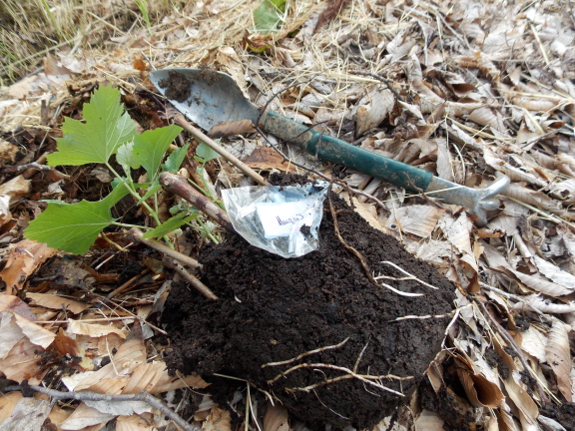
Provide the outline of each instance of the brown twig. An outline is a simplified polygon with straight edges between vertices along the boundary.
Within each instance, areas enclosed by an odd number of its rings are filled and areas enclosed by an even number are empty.
[[[174,108],[172,106],[166,110],[167,115],[173,118],[175,124],[179,125],[194,136],[195,138],[204,143],[223,157],[223,158],[237,167],[245,174],[261,185],[268,185],[268,182],[260,175],[236,157],[188,122],[183,115]]]
[[[142,401],[159,411],[170,419],[185,431],[201,431],[201,428],[186,421],[180,416],[169,408],[164,402],[145,391],[135,394],[113,395],[103,394],[92,391],[81,391],[77,392],[73,391],[68,392],[64,392],[35,385],[28,385],[27,388],[39,393],[41,393],[58,400],[72,399],[79,401],[116,401],[120,402],[131,401]],[[16,391],[21,391],[23,386],[17,385],[5,387],[3,392]]]
[[[164,258],[163,261],[164,264],[177,272],[181,276],[187,280],[192,286],[204,296],[208,299],[215,300],[219,299],[213,292],[198,279],[190,273],[175,260],[167,258]]]
[[[116,289],[109,293],[109,294],[105,296],[109,299],[110,299],[119,294],[129,289],[134,282],[145,275],[150,272],[150,268],[146,268],[138,274],[133,277],[120,286]]]
[[[169,172],[165,172],[160,175],[160,183],[170,192],[181,197],[207,215],[211,219],[230,232],[235,232],[227,213],[205,196],[190,185],[186,179],[178,175],[173,174]]]
[[[142,238],[143,232],[136,228],[132,228],[129,232],[130,238],[136,241],[144,244],[156,250],[193,268],[202,269],[203,265],[196,260],[190,257],[171,249],[168,247],[156,241],[149,239]]]

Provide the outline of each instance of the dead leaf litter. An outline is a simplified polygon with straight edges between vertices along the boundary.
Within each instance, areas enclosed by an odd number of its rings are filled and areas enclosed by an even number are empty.
[[[376,430],[570,430],[575,428],[573,344],[575,279],[575,86],[575,21],[570,1],[474,1],[409,2],[368,0],[279,2],[264,30],[253,16],[261,1],[216,0],[204,2],[175,2],[170,10],[150,9],[151,26],[147,28],[140,9],[126,10],[112,2],[82,8],[70,8],[69,23],[60,4],[49,10],[60,27],[36,32],[41,14],[15,12],[22,22],[6,20],[2,10],[1,42],[15,53],[17,60],[2,53],[0,100],[0,276],[5,290],[0,300],[0,383],[11,390],[1,398],[0,427],[20,427],[30,411],[38,411],[38,425],[59,430],[100,430],[114,423],[117,429],[170,429],[173,425],[225,431],[239,426],[263,431],[370,425]],[[325,179],[378,233],[368,230],[360,220],[343,226],[338,249],[325,256],[331,264],[315,267],[326,297],[307,302],[306,278],[297,278],[303,267],[228,239],[218,246],[207,243],[226,238],[209,218],[201,221],[213,230],[186,230],[173,240],[176,250],[201,261],[208,273],[195,272],[220,298],[212,303],[188,287],[159,254],[120,231],[105,232],[85,256],[70,256],[22,238],[26,227],[45,207],[45,198],[73,202],[101,199],[110,188],[110,172],[99,167],[46,167],[46,154],[55,151],[64,117],[82,119],[82,107],[99,84],[121,88],[123,102],[140,130],[164,126],[171,121],[164,102],[146,76],[152,68],[199,67],[209,79],[215,69],[229,74],[251,101],[356,146],[431,172],[443,180],[482,189],[503,175],[512,179],[482,228],[464,207],[442,202],[431,193],[412,192],[370,176],[321,161],[247,123],[229,124],[212,131],[224,148],[267,179],[269,172],[290,172]],[[215,158],[202,168],[194,153],[198,143],[185,132],[173,144],[192,143],[180,174],[217,196],[220,189],[253,183],[232,164]],[[162,403],[159,410],[142,400],[102,402],[88,399],[50,404],[25,392],[27,386],[80,394],[87,390],[114,397],[146,392]],[[180,324],[196,331],[196,343],[179,352],[182,336],[165,330],[174,325],[174,306],[194,309],[196,320],[184,317]],[[410,348],[395,351],[386,340],[398,328],[416,327],[434,340],[404,344]],[[341,303],[334,275],[354,267],[358,302]],[[149,224],[148,214],[136,211],[132,197],[117,204],[113,214],[127,224]],[[293,311],[279,310],[270,323],[263,318],[274,306],[251,300],[260,294],[259,300],[310,308],[303,319],[286,320]],[[441,294],[414,280],[415,268],[429,268],[429,278],[446,280]],[[379,281],[399,290],[425,292],[423,299],[371,291],[380,276]],[[71,21],[91,24],[66,44],[55,45]],[[388,254],[410,252],[409,258],[368,260],[369,253],[389,243]],[[271,294],[271,281],[260,288],[248,284],[267,273],[274,282],[294,285],[277,289],[281,301]],[[255,374],[256,367],[297,358],[276,370]],[[251,325],[257,329],[249,344],[234,338]],[[409,390],[411,383],[373,378],[397,374],[420,383]],[[182,201],[167,194],[159,204],[165,211]],[[402,304],[391,318],[381,310],[389,304]],[[320,328],[316,336],[306,333],[306,319]],[[336,329],[361,319],[360,329]],[[340,347],[301,356],[342,342],[351,339]],[[441,307],[429,306],[437,295],[443,297]],[[187,366],[176,363],[181,354],[189,356]],[[297,298],[288,297],[289,290],[304,289]],[[289,277],[276,269],[290,264]],[[332,216],[327,208],[323,236]],[[290,344],[276,344],[282,332]],[[226,312],[236,309],[237,325]],[[281,358],[268,353],[282,348]],[[418,274],[420,282],[437,284]],[[224,288],[234,278],[242,281]]]

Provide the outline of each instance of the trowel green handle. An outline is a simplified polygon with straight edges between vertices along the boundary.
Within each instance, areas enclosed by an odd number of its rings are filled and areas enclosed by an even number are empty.
[[[499,208],[499,202],[495,199],[490,199],[505,189],[510,184],[510,179],[503,175],[484,189],[475,189],[460,185],[434,176],[429,172],[356,147],[331,136],[322,134],[303,125],[293,121],[274,112],[268,112],[262,116],[261,127],[266,131],[298,146],[321,159],[342,165],[381,179],[409,190],[417,192],[423,191],[430,195],[450,203],[466,207],[470,213],[476,216],[476,224],[484,227],[487,223],[487,212]]]
[[[297,145],[320,159],[338,164],[367,174],[376,177],[414,192],[425,191],[428,187],[433,176],[432,173],[360,148],[328,135],[320,133],[302,124],[298,123],[275,112],[268,112],[263,116],[261,125],[264,130],[289,142]]]

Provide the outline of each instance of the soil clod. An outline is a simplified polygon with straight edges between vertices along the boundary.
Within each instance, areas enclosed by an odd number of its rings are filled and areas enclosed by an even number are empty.
[[[174,100],[180,103],[184,102],[189,98],[191,94],[191,90],[192,82],[184,75],[180,73],[176,72],[170,71],[167,79],[160,80],[158,84],[161,88],[166,89],[165,93],[165,97],[169,100]]]
[[[421,379],[428,365],[440,349],[448,319],[412,319],[389,323],[396,318],[407,315],[437,315],[451,312],[454,286],[429,265],[413,257],[393,238],[373,229],[340,199],[332,195],[340,233],[347,243],[361,254],[374,273],[403,280],[385,279],[386,283],[403,292],[426,293],[421,297],[403,297],[385,288],[377,288],[368,278],[358,257],[343,246],[335,231],[331,212],[326,202],[320,233],[321,249],[300,258],[285,259],[251,246],[238,236],[232,236],[222,244],[208,247],[200,256],[205,272],[204,281],[221,300],[214,302],[207,301],[183,287],[173,289],[166,306],[164,322],[171,337],[173,350],[167,361],[170,367],[185,373],[196,371],[209,380],[215,373],[244,379],[285,405],[291,413],[314,429],[324,428],[326,422],[342,428],[349,425],[359,428],[371,427],[405,401]],[[210,390],[219,403],[231,398],[236,387],[231,380],[213,378]],[[412,279],[406,279],[405,274],[382,261],[392,262],[421,280],[440,289],[433,290]]]

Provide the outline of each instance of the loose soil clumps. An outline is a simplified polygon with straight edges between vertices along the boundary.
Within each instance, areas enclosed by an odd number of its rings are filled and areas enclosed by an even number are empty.
[[[341,428],[350,425],[360,429],[373,426],[406,400],[421,379],[425,370],[440,348],[449,317],[393,321],[404,316],[442,315],[451,312],[454,286],[432,267],[411,255],[393,238],[373,229],[340,198],[330,195],[335,211],[331,211],[327,200],[320,230],[320,249],[300,258],[285,259],[251,246],[240,237],[232,235],[224,243],[206,248],[200,256],[205,272],[204,281],[220,299],[212,302],[184,288],[174,289],[167,302],[163,320],[172,340],[172,350],[167,359],[169,367],[186,373],[195,371],[207,379],[216,373],[248,380],[257,388],[267,392],[286,406],[292,414],[314,429],[324,429],[326,422]],[[382,281],[404,292],[426,294],[419,297],[401,296],[383,287],[376,287],[369,279],[358,257],[342,244],[335,231],[332,214],[336,215],[340,232],[345,242],[359,252],[374,274],[391,277]],[[394,264],[421,280],[438,288],[434,290],[403,274]],[[221,392],[222,388],[215,385],[213,392]]]

